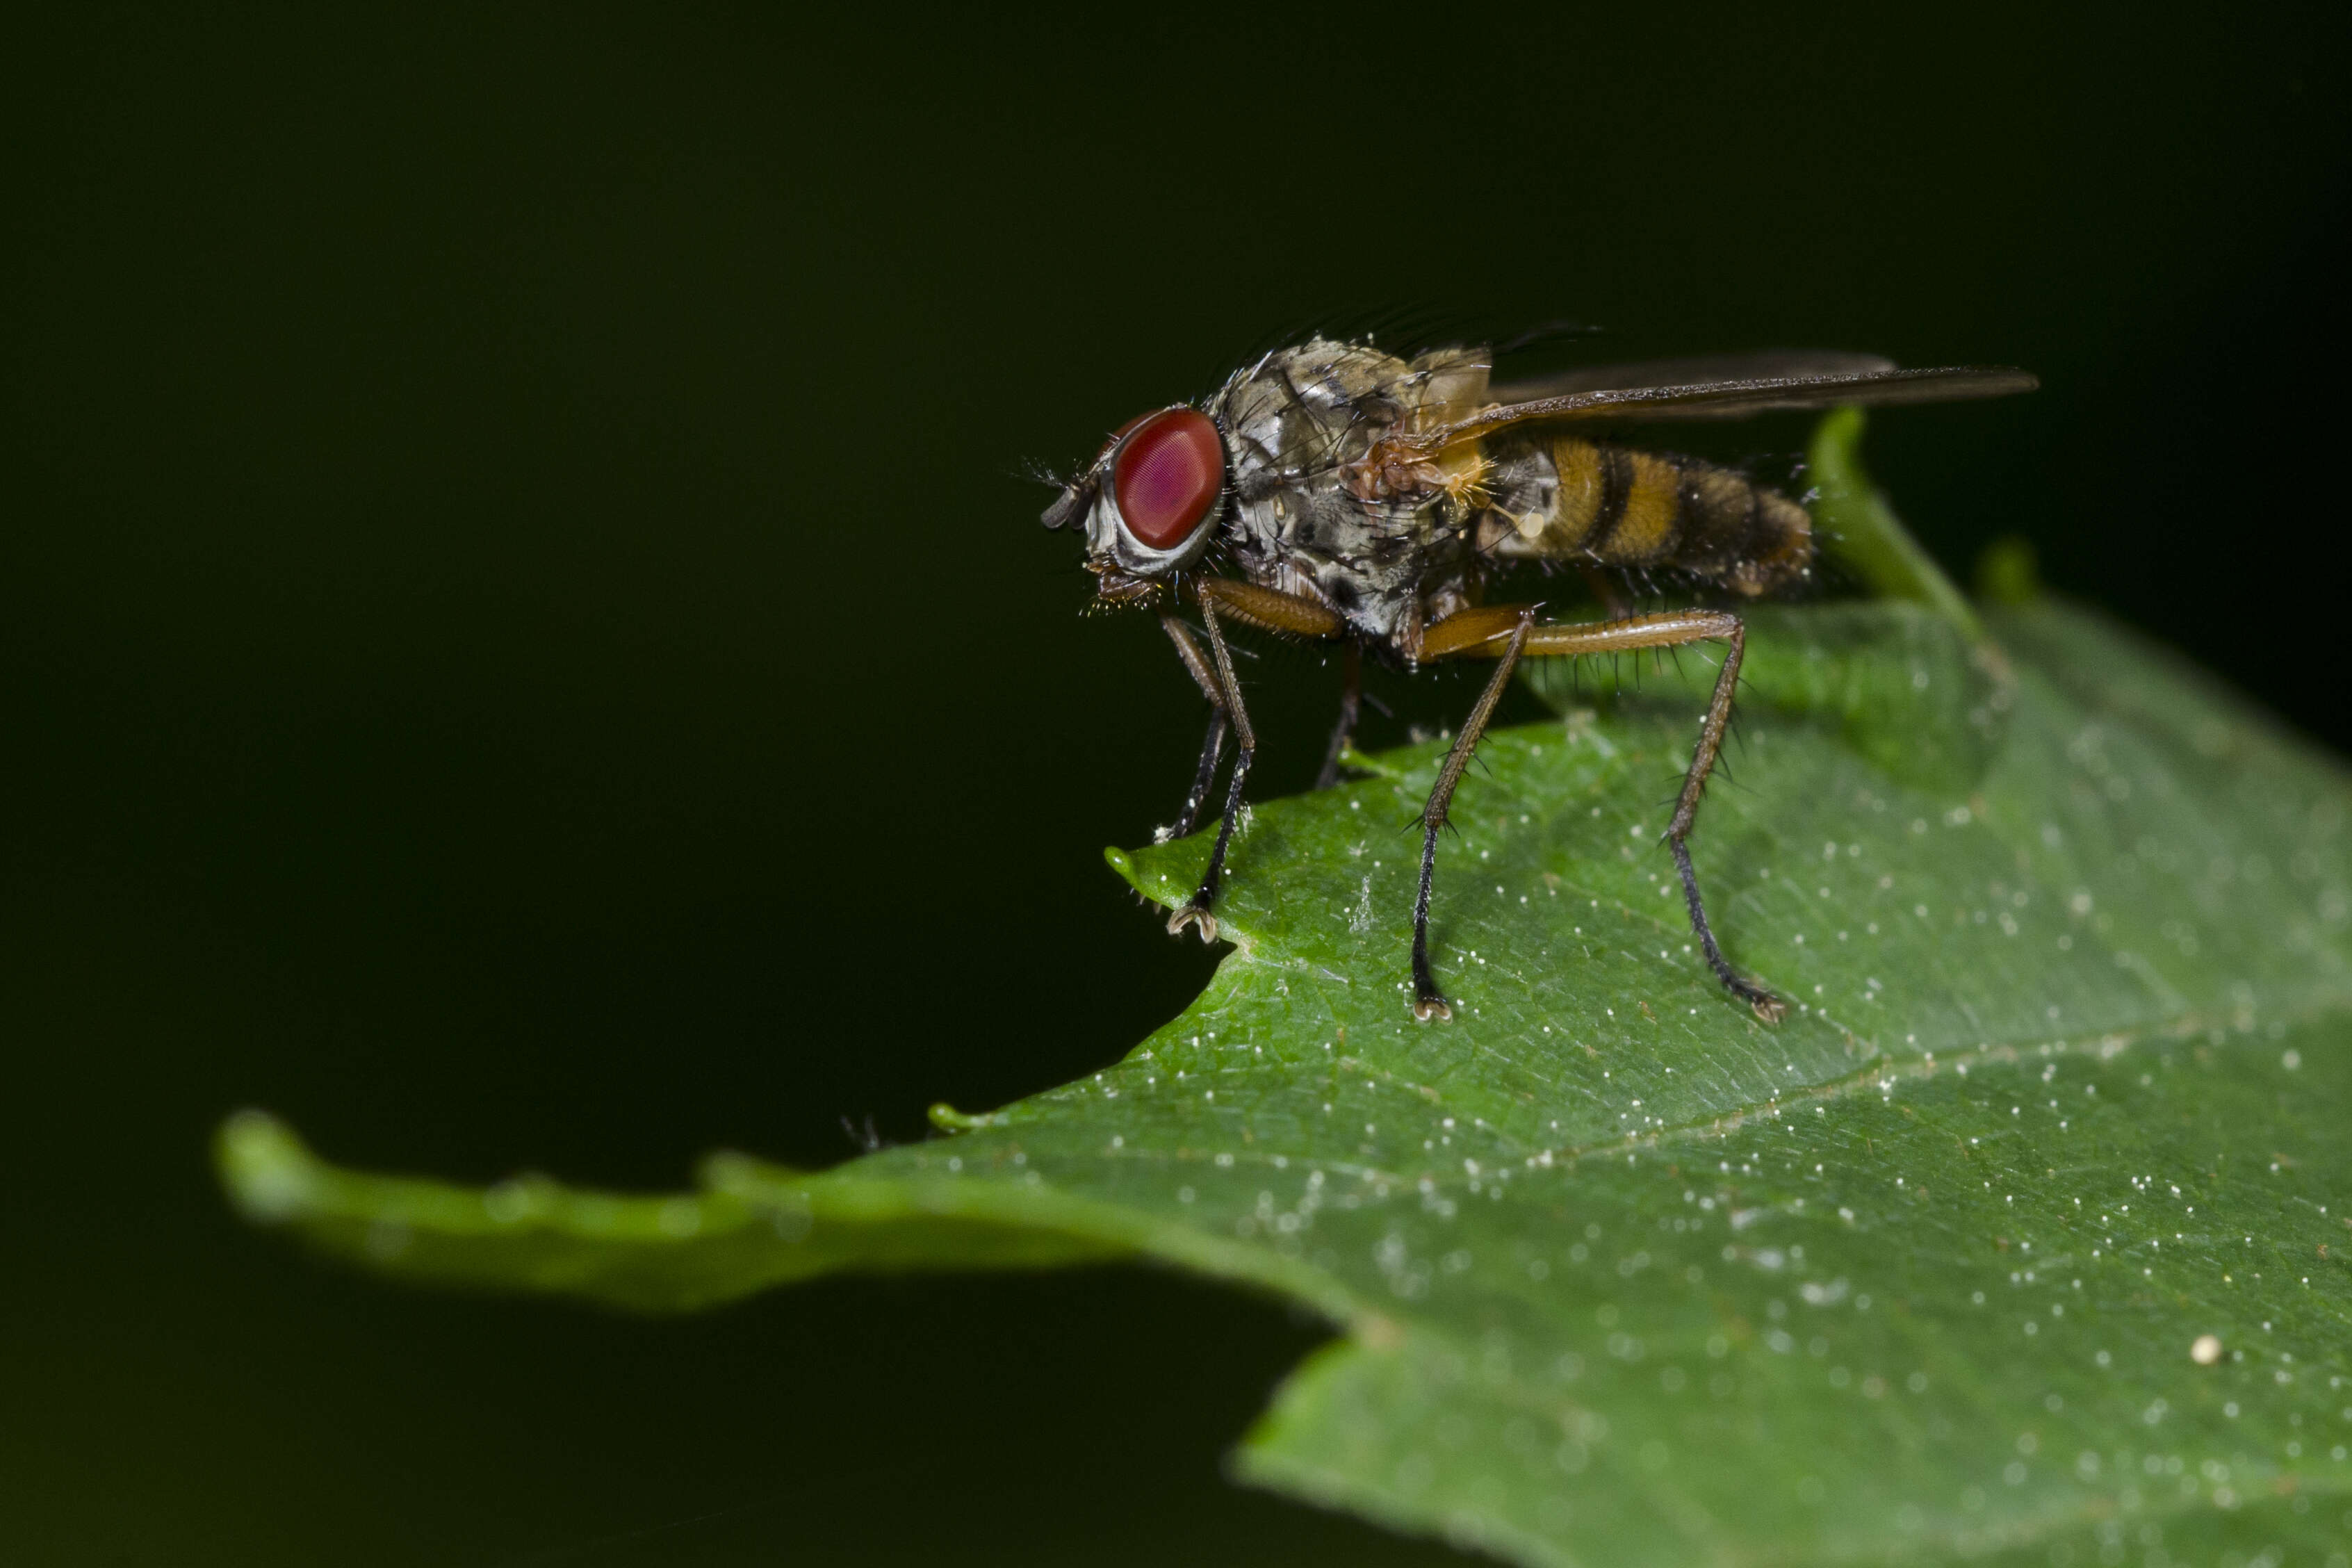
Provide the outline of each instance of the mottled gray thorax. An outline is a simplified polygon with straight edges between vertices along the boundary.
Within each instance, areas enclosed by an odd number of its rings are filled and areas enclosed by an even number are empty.
[[[1440,424],[1484,395],[1486,360],[1474,351],[1453,351],[1408,362],[1370,348],[1318,340],[1274,354],[1234,376],[1209,405],[1226,435],[1234,464],[1235,507],[1222,542],[1238,571],[1251,581],[1328,605],[1360,636],[1412,657],[1423,626],[1475,600],[1478,559],[1469,546],[1466,508],[1441,491],[1368,498],[1347,476],[1383,435]]]

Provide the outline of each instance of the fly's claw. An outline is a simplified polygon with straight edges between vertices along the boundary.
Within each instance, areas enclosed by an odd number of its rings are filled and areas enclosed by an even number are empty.
[[[1768,990],[1744,979],[1735,977],[1727,981],[1727,987],[1733,994],[1748,1003],[1759,1020],[1767,1024],[1777,1024],[1784,1018],[1787,1009],[1786,1004]]]
[[[1412,1005],[1413,1015],[1417,1022],[1451,1021],[1453,1015],[1449,1004],[1440,995],[1432,994],[1417,997]]]
[[[1173,911],[1166,924],[1170,935],[1181,935],[1188,926],[1196,926],[1203,944],[1213,943],[1217,940],[1218,931],[1217,921],[1212,913],[1195,899]]]

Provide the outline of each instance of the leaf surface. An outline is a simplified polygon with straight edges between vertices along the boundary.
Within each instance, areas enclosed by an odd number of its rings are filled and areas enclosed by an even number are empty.
[[[1235,1458],[1255,1482],[1532,1563],[2245,1563],[2342,1564],[2352,1529],[2352,936],[2347,778],[2200,677],[2084,614],[2048,604],[1992,612],[1983,646],[1922,605],[1888,602],[1758,616],[1732,780],[1713,788],[1693,845],[1729,956],[1793,1003],[1774,1027],[1726,999],[1694,952],[1660,834],[1710,669],[1701,659],[1587,700],[1554,678],[1560,720],[1494,734],[1462,792],[1442,858],[1433,947],[1455,1021],[1416,1026],[1406,1004],[1415,814],[1442,753],[1433,744],[1370,759],[1371,777],[1254,812],[1219,915],[1234,948],[1198,1002],[1113,1068],[984,1117],[941,1116],[955,1134],[811,1174],[721,1155],[694,1194],[621,1198],[528,1178],[485,1191],[336,1170],[257,1114],[224,1129],[223,1171],[247,1213],[391,1274],[678,1310],[837,1269],[1004,1268],[1149,1258],[1299,1300],[1344,1331],[1292,1377]],[[1147,899],[1180,900],[1206,853],[1202,837],[1109,857]]]

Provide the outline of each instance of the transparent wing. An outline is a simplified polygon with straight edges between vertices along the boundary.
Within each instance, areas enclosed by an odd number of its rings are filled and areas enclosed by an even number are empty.
[[[2040,384],[2034,375],[2011,366],[1963,366],[1913,370],[1875,369],[1800,375],[1769,375],[1696,383],[1575,391],[1495,406],[1430,434],[1423,441],[1441,447],[1525,423],[1738,418],[1771,411],[1818,409],[1851,404],[1874,406],[1988,398],[2033,391]]]
[[[1876,355],[1840,351],[1794,349],[1684,356],[1577,368],[1549,375],[1498,381],[1489,394],[1491,401],[1509,405],[1592,392],[1633,390],[1773,379],[1809,379],[1830,375],[1872,374],[1897,369],[1894,361]]]

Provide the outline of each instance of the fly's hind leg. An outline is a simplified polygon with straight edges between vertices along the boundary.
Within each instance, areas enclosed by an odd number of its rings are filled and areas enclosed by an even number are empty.
[[[1744,651],[1744,626],[1737,616],[1723,611],[1685,610],[1632,616],[1599,624],[1538,626],[1512,633],[1507,646],[1492,607],[1466,611],[1430,628],[1424,647],[1435,645],[1444,656],[1501,658],[1505,675],[1518,657],[1570,657],[1672,647],[1717,639],[1727,645],[1726,654],[1665,837],[1680,875],[1692,925],[1707,963],[1726,988],[1768,1022],[1779,1021],[1786,1005],[1765,988],[1737,973],[1724,958],[1706,915],[1686,844],[1696,813],[1727,728]],[[1424,1000],[1433,997],[1422,940],[1423,921],[1416,918],[1415,990]],[[1421,904],[1427,904],[1433,841],[1424,854]],[[1489,689],[1489,700],[1499,695],[1498,683]]]
[[[1735,616],[1718,613],[1727,626],[1721,635],[1727,646],[1717,679],[1701,724],[1701,731],[1666,836],[1685,892],[1690,921],[1707,963],[1727,990],[1748,1003],[1766,1022],[1777,1022],[1785,1013],[1785,1005],[1768,990],[1737,973],[1723,956],[1706,916],[1686,842],[1708,777],[1717,759],[1732,710],[1744,647],[1744,624]]]

